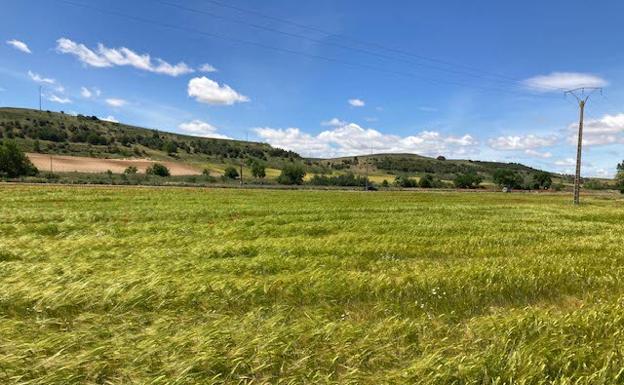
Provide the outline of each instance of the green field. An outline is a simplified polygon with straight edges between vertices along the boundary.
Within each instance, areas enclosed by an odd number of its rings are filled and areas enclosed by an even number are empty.
[[[585,196],[581,207],[572,207],[569,195],[543,194],[292,191],[219,189],[0,186],[0,384],[330,384],[624,384],[624,201],[615,195]]]

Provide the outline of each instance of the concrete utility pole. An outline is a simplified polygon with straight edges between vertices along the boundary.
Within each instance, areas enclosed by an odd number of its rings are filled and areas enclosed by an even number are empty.
[[[580,201],[581,164],[582,148],[583,125],[584,121],[584,110],[587,102],[592,93],[596,91],[602,92],[602,88],[596,87],[584,87],[566,91],[564,95],[571,94],[577,99],[579,106],[579,125],[578,138],[577,151],[576,166],[574,184],[574,196],[573,201],[574,205],[579,205]],[[586,96],[586,90],[590,91]]]

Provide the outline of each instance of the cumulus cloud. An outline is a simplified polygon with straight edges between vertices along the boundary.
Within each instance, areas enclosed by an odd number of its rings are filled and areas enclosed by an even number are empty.
[[[98,88],[94,87],[89,88],[87,87],[81,87],[81,92],[80,92],[82,97],[88,99],[94,97],[98,97],[101,95],[101,91]]]
[[[101,120],[109,122],[118,123],[120,122],[113,116],[111,115],[108,116],[103,118],[100,118]]]
[[[607,114],[598,119],[592,119],[584,121],[583,140],[583,145],[605,145],[619,143],[624,143],[624,113],[613,115]],[[578,140],[578,123],[571,123],[568,127],[569,132],[568,141],[571,144],[576,144]]]
[[[538,158],[547,159],[552,157],[552,153],[550,152],[542,152],[535,150],[531,149],[527,149],[523,152],[527,155],[531,157]]]
[[[178,126],[179,129],[185,132],[195,136],[199,136],[211,138],[230,139],[228,136],[217,133],[217,128],[206,122],[197,119],[192,121],[183,123]]]
[[[56,80],[52,78],[47,78],[40,75],[29,70],[28,73],[29,77],[34,81],[38,83],[40,83],[52,85],[56,84]]]
[[[356,107],[364,107],[366,102],[360,99],[355,98],[353,99],[349,99],[348,102],[351,106]]]
[[[519,136],[501,136],[489,139],[487,144],[493,149],[506,151],[521,150],[530,150],[554,145],[557,141],[557,136],[538,136],[530,134],[531,135]]]
[[[331,127],[338,126],[343,126],[349,123],[337,118],[333,118],[331,119],[326,121],[322,121],[321,124],[323,126],[333,126]]]
[[[343,156],[369,153],[372,148],[374,152],[397,153],[414,153],[432,156],[443,154],[449,156],[464,155],[477,152],[478,141],[470,135],[459,136],[446,136],[434,131],[423,131],[415,135],[403,137],[395,135],[384,134],[374,129],[367,129],[353,123],[349,123],[323,131],[317,135],[312,135],[304,132],[297,128],[278,129],[266,127],[262,128],[256,128],[255,132],[264,140],[274,146],[316,156]]]
[[[113,98],[109,98],[104,101],[110,106],[113,107],[121,107],[127,104],[127,101],[123,99]]]
[[[22,52],[30,54],[32,53],[28,46],[25,42],[14,39],[10,40],[8,40],[5,42],[9,45]]]
[[[196,101],[213,105],[232,105],[241,102],[247,102],[250,100],[247,96],[240,94],[227,85],[226,84],[220,85],[216,82],[204,76],[191,79],[188,84],[188,96],[195,98]]]
[[[66,97],[61,97],[57,95],[53,94],[49,94],[51,95],[47,95],[47,99],[52,102],[57,103],[64,104],[68,104],[72,103],[71,99],[70,99]]]
[[[577,161],[573,158],[568,158],[564,159],[560,159],[554,162],[554,163],[556,166],[565,167],[575,166],[576,162]]]
[[[602,78],[596,75],[584,73],[566,72],[552,72],[551,74],[545,75],[541,75],[529,78],[523,81],[523,84],[530,89],[541,92],[562,92],[562,90],[584,87],[603,87],[609,84],[608,82]]]
[[[117,48],[109,48],[100,43],[96,49],[91,49],[83,44],[78,43],[66,38],[59,38],[57,42],[56,50],[61,53],[70,54],[76,57],[83,63],[90,66],[101,68],[117,66],[128,66],[154,73],[163,74],[171,76],[177,76],[194,72],[195,71],[183,62],[175,64],[171,64],[159,58],[152,59],[149,54],[139,54],[125,47]]]
[[[205,63],[199,67],[199,71],[208,73],[217,72],[217,69],[211,65],[207,63]]]

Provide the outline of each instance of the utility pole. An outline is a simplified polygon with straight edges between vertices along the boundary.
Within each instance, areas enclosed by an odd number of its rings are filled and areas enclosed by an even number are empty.
[[[42,87],[43,86],[39,85],[39,111],[43,110],[42,109]]]
[[[241,159],[240,168],[240,185],[243,186],[243,162]]]
[[[579,105],[579,125],[578,138],[577,151],[576,166],[574,184],[574,196],[573,201],[574,205],[579,205],[580,201],[581,164],[582,150],[583,122],[584,124],[584,110],[587,102],[592,93],[596,91],[602,92],[602,88],[598,87],[583,87],[578,89],[569,90],[564,93],[565,95],[570,94],[574,96],[577,100]],[[586,94],[586,90],[590,92]]]

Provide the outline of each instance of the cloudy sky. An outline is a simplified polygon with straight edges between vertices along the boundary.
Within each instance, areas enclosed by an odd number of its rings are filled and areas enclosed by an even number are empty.
[[[563,97],[563,90],[585,86],[604,87],[603,93],[593,93],[586,109],[584,175],[610,176],[624,156],[624,47],[623,2],[612,0],[594,4],[584,1],[499,1],[375,2],[320,0],[316,2],[231,0],[88,1],[84,0],[6,0],[0,18],[0,106],[38,107],[38,86],[43,88],[45,109],[93,115],[109,120],[200,136],[257,140],[296,151],[305,156],[337,156],[379,152],[407,152],[433,156],[519,162],[554,171],[573,173],[578,107],[573,96]]]

